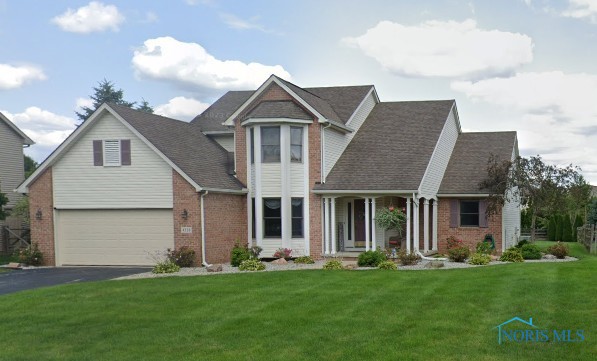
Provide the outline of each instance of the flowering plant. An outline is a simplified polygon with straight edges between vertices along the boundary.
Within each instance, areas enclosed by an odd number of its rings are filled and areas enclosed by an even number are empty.
[[[391,230],[393,229],[398,231],[399,236],[402,236],[403,228],[406,221],[406,215],[399,209],[390,206],[379,209],[376,214],[375,218],[377,225],[387,230]]]
[[[273,257],[276,258],[283,258],[287,260],[288,260],[291,258],[292,250],[288,248],[280,248],[274,253]]]

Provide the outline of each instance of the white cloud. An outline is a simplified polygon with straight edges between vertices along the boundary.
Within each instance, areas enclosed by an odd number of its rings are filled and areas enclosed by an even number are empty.
[[[568,9],[562,12],[562,16],[574,18],[587,18],[593,23],[597,22],[597,0],[568,0],[569,4]]]
[[[76,122],[74,118],[60,115],[33,106],[26,108],[23,112],[13,114],[4,110],[0,111],[14,122],[19,128],[33,140],[36,144],[27,149],[27,154],[31,156],[38,162],[44,159],[76,129]]]
[[[76,111],[80,111],[79,112],[83,110],[82,108],[85,107],[92,108],[93,106],[93,100],[89,98],[77,98],[76,101]]]
[[[29,82],[37,80],[45,80],[46,76],[40,68],[33,66],[14,66],[7,64],[0,64],[0,90],[18,88]]]
[[[486,30],[478,28],[474,20],[469,19],[462,22],[452,21],[427,21],[415,26],[409,26],[387,21],[382,21],[359,37],[349,37],[342,39],[343,43],[357,48],[376,60],[388,71],[407,76],[476,78],[509,74],[522,65],[531,62],[533,58],[533,41],[527,35],[496,30]]]
[[[156,114],[176,119],[186,120],[190,120],[201,113],[210,106],[209,104],[196,100],[196,99],[180,96],[169,100],[167,104],[158,105],[155,109],[155,114]]]
[[[196,43],[187,43],[179,41],[171,37],[160,37],[146,40],[143,46],[134,52],[132,63],[137,76],[167,81],[198,90],[241,89],[254,89],[263,83],[271,74],[275,74],[285,79],[291,79],[290,74],[280,65],[271,66],[253,62],[248,64],[237,60],[220,60],[211,55],[200,45]]]
[[[231,28],[241,30],[258,30],[267,33],[274,33],[274,31],[266,28],[262,24],[258,23],[259,17],[253,17],[249,19],[243,19],[233,14],[227,13],[220,13],[220,17],[224,22],[227,25]]]
[[[597,184],[597,165],[587,154],[597,154],[597,104],[594,100],[594,94],[597,94],[597,75],[580,73],[570,74],[557,71],[534,73],[519,73],[509,78],[492,78],[476,82],[466,81],[457,81],[452,83],[452,89],[463,93],[473,101],[480,101],[495,105],[504,111],[505,118],[493,120],[500,123],[490,124],[492,128],[514,129],[519,131],[520,145],[523,152],[533,154],[540,153],[548,161],[562,165],[572,163],[581,166],[587,177]]]
[[[118,31],[120,23],[124,22],[125,18],[119,11],[117,7],[113,5],[105,5],[101,2],[93,1],[88,4],[75,10],[69,9],[63,14],[53,18],[52,22],[59,26],[62,30],[70,32],[81,33],[101,32],[107,30]]]

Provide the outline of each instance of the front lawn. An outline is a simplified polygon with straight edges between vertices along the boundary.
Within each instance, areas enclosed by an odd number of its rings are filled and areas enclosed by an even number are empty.
[[[19,293],[0,297],[0,307],[3,311],[0,344],[0,360],[372,360],[593,360],[597,350],[595,327],[597,320],[596,277],[597,257],[587,255],[582,248],[573,247],[575,255],[583,258],[577,262],[512,264],[465,269],[418,271],[309,271],[267,272],[179,278],[168,278],[75,284]],[[498,345],[495,326],[515,316],[525,319],[532,317],[534,324],[545,329],[583,329],[585,342],[509,343]]]

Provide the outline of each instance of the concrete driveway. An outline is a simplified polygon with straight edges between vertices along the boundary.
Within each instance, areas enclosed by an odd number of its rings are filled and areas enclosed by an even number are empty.
[[[55,268],[43,268],[20,270],[15,270],[0,273],[0,295],[12,293],[25,290],[71,283],[106,280],[129,275],[151,271],[151,267],[57,267]]]

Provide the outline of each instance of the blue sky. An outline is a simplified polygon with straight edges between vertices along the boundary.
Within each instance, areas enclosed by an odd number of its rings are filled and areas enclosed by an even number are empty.
[[[462,127],[465,131],[518,130],[521,155],[541,154],[546,161],[562,165],[572,163],[581,167],[586,178],[597,185],[597,0],[419,1],[273,1],[174,0],[166,1],[57,1],[0,0],[0,110],[38,143],[25,151],[41,162],[78,124],[74,111],[87,102],[93,86],[104,78],[116,83],[129,101],[147,100],[160,114],[183,120],[189,120],[228,90],[254,89],[273,72],[303,87],[316,86],[374,84],[382,101],[456,99]]]

